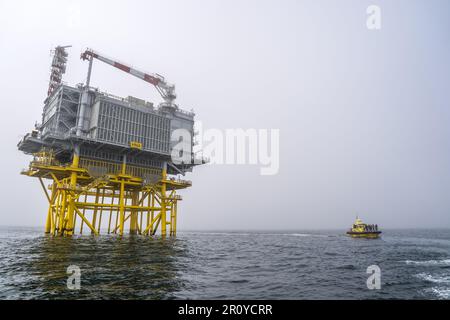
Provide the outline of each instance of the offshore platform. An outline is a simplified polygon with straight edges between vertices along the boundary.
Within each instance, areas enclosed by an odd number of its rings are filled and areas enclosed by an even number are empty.
[[[191,186],[191,182],[176,177],[191,171],[194,166],[205,163],[205,159],[194,157],[194,113],[182,110],[173,102],[176,98],[174,85],[168,84],[163,76],[142,72],[88,48],[81,55],[81,59],[89,61],[86,82],[73,87],[62,82],[62,76],[65,72],[68,54],[65,46],[58,46],[54,50],[48,91],[43,110],[42,121],[18,143],[19,150],[34,156],[28,168],[21,174],[38,178],[49,204],[44,232],[54,235],[71,235],[85,231],[97,235],[102,232],[122,234],[128,230],[130,234],[155,235],[159,231],[161,236],[176,235],[178,201],[182,200],[177,191]],[[152,103],[130,96],[123,98],[108,94],[90,86],[92,67],[94,58],[152,84],[164,99],[156,108]],[[189,133],[191,138],[175,140],[170,137],[175,130],[183,130]],[[183,161],[173,161],[173,154],[180,155]],[[46,186],[43,179],[50,179],[51,184]]]

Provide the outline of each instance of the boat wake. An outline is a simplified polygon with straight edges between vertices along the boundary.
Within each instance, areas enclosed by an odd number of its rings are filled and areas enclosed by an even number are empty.
[[[424,289],[423,291],[433,295],[439,299],[450,299],[450,274],[446,273],[432,273],[422,272],[415,275],[414,277],[421,280],[432,284],[431,288]],[[439,260],[425,260],[421,261],[407,260],[404,262],[409,265],[413,265],[417,267],[428,267],[425,269],[431,269],[436,270],[436,267],[443,267],[450,266],[450,259],[443,259]]]
[[[250,232],[246,233],[238,232],[197,232],[187,231],[182,233],[180,231],[180,234],[187,233],[185,234],[196,235],[203,235],[226,236],[278,236],[282,236],[303,237],[330,237],[330,235],[321,234],[305,233],[278,233],[256,232]]]
[[[434,274],[420,273],[415,276],[424,281],[434,283],[433,287],[423,290],[430,293],[434,295],[439,299],[450,299],[450,287],[448,286],[450,283],[450,275],[446,274]]]
[[[417,274],[416,276],[421,279],[427,281],[440,284],[450,284],[450,275],[435,275],[423,273],[419,273],[421,274]]]
[[[450,266],[450,259],[444,259],[442,260],[434,260],[420,261],[406,260],[405,263],[411,265],[430,266]]]
[[[304,237],[330,237],[327,235],[319,234],[315,234],[299,233],[288,233],[284,234],[280,234],[283,236],[287,236]]]

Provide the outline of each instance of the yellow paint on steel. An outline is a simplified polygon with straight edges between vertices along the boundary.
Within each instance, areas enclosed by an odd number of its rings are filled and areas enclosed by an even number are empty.
[[[165,166],[162,171],[161,188],[161,210],[160,214],[161,218],[161,237],[165,237],[167,232],[166,229],[166,223],[167,225],[166,216],[166,188],[167,170]]]
[[[103,213],[109,214],[107,231],[122,234],[127,230],[132,234],[154,235],[159,231],[162,236],[171,235],[176,235],[177,204],[181,197],[176,194],[177,190],[190,187],[191,182],[168,178],[166,166],[163,170],[128,166],[125,158],[123,164],[111,163],[81,158],[74,152],[71,165],[59,164],[51,153],[41,153],[30,163],[30,167],[22,173],[31,177],[37,177],[43,189],[49,205],[46,215],[45,232],[52,235],[71,236],[75,231],[83,233],[84,224],[89,228],[90,233],[95,235],[100,234]],[[101,177],[90,176],[88,164],[105,168],[107,174]],[[149,173],[159,173],[161,179],[151,184],[145,184],[143,176]],[[44,179],[50,179],[51,183],[49,188],[45,188]],[[112,226],[112,215],[116,214],[115,226]],[[80,218],[79,227],[76,221]]]
[[[142,146],[143,147],[141,142],[135,141],[131,141],[129,142],[130,148],[141,150],[142,150]]]
[[[98,234],[97,232],[92,225],[86,218],[77,207],[74,207],[74,208],[76,212],[85,223],[92,231],[93,233],[97,235]]]
[[[100,212],[99,221],[97,229],[97,233],[100,233],[100,230],[102,222],[103,211],[103,207],[100,207]],[[103,206],[104,202],[105,194],[105,190],[103,187],[102,192],[101,203]]]
[[[98,208],[97,205],[94,209],[92,221],[92,225],[95,230],[96,228],[97,218],[97,214]],[[96,204],[99,203],[100,191],[97,187],[96,189],[95,202]],[[95,232],[91,231],[91,235],[92,234]]]
[[[137,213],[135,209],[131,209],[130,216],[130,234],[136,234],[137,232]],[[132,206],[136,206],[138,201],[137,194],[138,193],[134,192],[132,194]]]
[[[108,228],[107,232],[109,235],[111,228],[111,224],[113,209],[113,207],[110,207],[109,214]],[[114,205],[115,193],[115,191],[114,191],[111,198],[111,205]]]

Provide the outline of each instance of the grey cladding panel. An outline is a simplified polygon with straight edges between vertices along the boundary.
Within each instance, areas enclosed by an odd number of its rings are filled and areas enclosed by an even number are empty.
[[[170,120],[152,112],[145,112],[121,105],[112,103],[109,101],[99,100],[97,109],[94,107],[93,117],[91,121],[91,127],[95,127],[95,139],[120,145],[129,146],[130,142],[138,142],[142,144],[144,150],[152,151],[166,154],[170,154]]]

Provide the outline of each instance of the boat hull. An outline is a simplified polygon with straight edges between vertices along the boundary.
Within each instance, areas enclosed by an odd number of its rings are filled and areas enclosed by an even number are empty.
[[[348,231],[347,234],[348,235],[351,237],[356,238],[362,238],[375,239],[380,237],[381,231],[367,232],[356,232]]]

